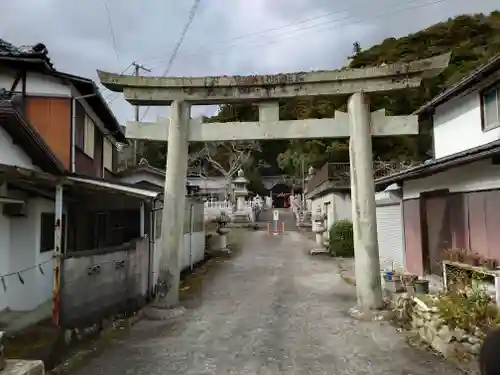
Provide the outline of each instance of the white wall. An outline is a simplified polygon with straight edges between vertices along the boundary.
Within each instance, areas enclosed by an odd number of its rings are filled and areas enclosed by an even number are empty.
[[[5,216],[0,214],[0,275],[4,275],[9,273],[10,255],[10,222],[9,218]],[[6,293],[4,290],[2,285],[0,285],[0,311],[4,310],[8,305],[8,298]]]
[[[50,300],[52,293],[52,282],[53,264],[51,260],[53,252],[40,253],[41,212],[54,212],[54,202],[41,198],[26,199],[26,217],[7,217],[2,215],[0,222],[0,232],[3,236],[0,242],[3,246],[0,255],[1,259],[8,259],[7,267],[1,265],[2,274],[20,271],[41,263],[47,262],[41,266],[43,274],[38,267],[19,273],[25,284],[20,281],[17,275],[5,277],[7,292],[0,288],[0,309],[6,307],[15,311],[29,311]]]
[[[13,165],[29,169],[39,169],[33,166],[32,161],[24,151],[18,146],[13,144],[12,139],[8,133],[0,126],[0,164]]]
[[[314,216],[318,207],[320,207],[323,213],[325,213],[325,204],[327,204],[328,210],[326,213],[328,217],[328,225],[331,226],[335,221],[342,220],[352,220],[352,212],[350,195],[348,194],[338,192],[334,193],[332,192],[312,200],[312,215],[314,221]]]
[[[54,96],[69,97],[71,93],[70,87],[61,79],[38,73],[32,72],[27,72],[27,79],[26,88],[27,94],[36,95],[47,95]],[[12,70],[3,69],[0,75],[0,88],[5,88],[10,90],[15,80],[16,72]],[[14,90],[21,91],[22,89],[22,82],[20,81]]]
[[[492,142],[500,138],[500,128],[498,128],[483,132],[481,122],[481,112],[480,97],[479,92],[475,91],[462,97],[454,98],[437,107],[434,116],[434,126],[433,131],[435,158],[439,158]]]
[[[195,232],[191,234],[184,234],[183,239],[183,250],[181,256],[181,269],[185,270],[190,268],[191,264],[196,264],[204,259],[205,251],[205,232]],[[155,240],[153,248],[153,285],[157,284],[160,267],[160,262],[162,247],[162,238],[160,238]]]
[[[421,192],[443,189],[448,189],[452,192],[463,192],[483,190],[496,189],[500,188],[500,165],[492,165],[490,160],[484,160],[459,167],[427,177],[419,179],[405,181],[403,185],[403,199],[418,198]]]

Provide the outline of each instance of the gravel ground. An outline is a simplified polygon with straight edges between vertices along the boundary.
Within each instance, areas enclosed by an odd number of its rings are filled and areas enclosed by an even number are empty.
[[[407,346],[403,336],[387,323],[357,321],[348,316],[348,309],[356,303],[354,287],[343,281],[339,275],[339,267],[334,259],[323,257],[308,257],[307,252],[314,243],[295,231],[275,236],[262,231],[246,233],[242,250],[233,258],[220,263],[212,272],[208,272],[199,288],[186,303],[189,311],[175,323],[140,321],[132,329],[128,337],[78,370],[77,375],[109,375],[184,374],[191,375],[260,374],[322,374],[335,375],[348,374],[427,375],[432,372],[441,375],[459,374],[455,367],[431,353]]]

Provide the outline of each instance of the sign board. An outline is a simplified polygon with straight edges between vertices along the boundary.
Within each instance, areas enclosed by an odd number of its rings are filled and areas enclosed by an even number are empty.
[[[278,210],[274,210],[273,213],[273,219],[274,221],[278,221],[279,219],[279,212]]]

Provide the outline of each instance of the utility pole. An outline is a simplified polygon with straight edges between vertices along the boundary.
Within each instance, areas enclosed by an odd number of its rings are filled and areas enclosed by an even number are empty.
[[[302,153],[301,158],[301,183],[302,187],[301,202],[301,209],[304,210],[305,210],[305,165],[304,156]]]
[[[138,162],[137,157],[138,152],[142,152],[142,143],[138,143],[141,141],[135,140],[133,142],[133,167],[137,166]],[[148,72],[151,72],[151,70],[136,62],[131,63],[135,69],[134,74],[137,78],[138,77],[141,70]],[[139,105],[135,105],[135,121],[138,122],[140,121],[140,115],[139,111],[140,109]]]

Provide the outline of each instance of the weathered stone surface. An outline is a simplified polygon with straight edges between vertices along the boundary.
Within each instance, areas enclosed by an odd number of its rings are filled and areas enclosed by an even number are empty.
[[[449,358],[454,357],[455,353],[455,348],[454,343],[452,343],[438,336],[435,336],[431,343],[430,343],[433,349],[442,354],[445,358]]]
[[[166,309],[151,306],[144,308],[143,313],[146,318],[152,320],[161,320],[159,321],[172,320],[181,317],[186,311],[184,307],[178,307],[170,309],[164,308]]]
[[[429,307],[422,301],[415,297],[404,296],[394,297],[392,305],[398,316],[402,315],[405,309],[410,316],[411,322],[411,329],[417,333],[421,340],[429,345],[435,350],[447,358],[465,359],[469,356],[476,356],[479,351],[481,343],[485,335],[478,327],[472,335],[461,328],[451,330],[444,319],[439,316],[439,309],[435,306]],[[413,303],[407,303],[410,299]]]
[[[465,331],[465,330],[459,328],[455,328],[457,329],[454,329],[453,334],[456,340],[460,342],[465,341],[467,340],[468,336],[468,335]]]
[[[452,338],[453,340],[453,335],[448,326],[447,325],[443,325],[445,326],[442,326],[437,334],[438,336],[446,342],[451,342]]]
[[[44,366],[42,361],[34,360],[6,360],[6,368],[0,373],[3,375],[44,375],[45,371]]]
[[[475,355],[479,354],[480,349],[481,345],[480,343],[473,344],[466,342],[461,343],[461,344],[467,353],[469,353]]]

